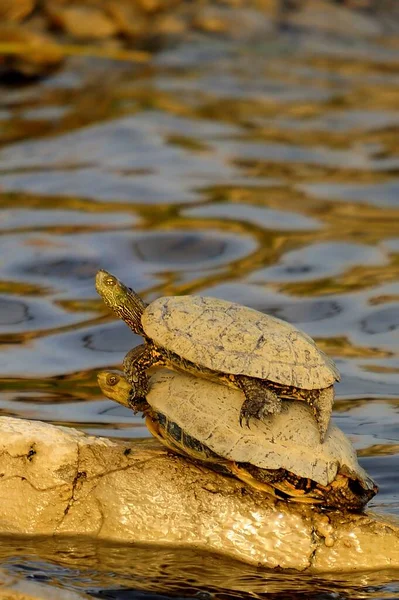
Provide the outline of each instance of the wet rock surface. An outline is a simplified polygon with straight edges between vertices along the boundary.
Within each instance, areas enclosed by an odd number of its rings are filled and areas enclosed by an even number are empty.
[[[261,492],[246,487],[242,482],[223,476],[169,453],[155,441],[135,444],[88,436],[74,429],[58,428],[48,424],[2,417],[0,421],[1,442],[0,455],[0,498],[2,509],[0,524],[0,535],[75,535],[116,542],[147,544],[163,544],[219,553],[256,566],[317,572],[346,571],[368,571],[399,567],[399,523],[380,516],[336,511],[324,512],[314,507],[278,501]]]

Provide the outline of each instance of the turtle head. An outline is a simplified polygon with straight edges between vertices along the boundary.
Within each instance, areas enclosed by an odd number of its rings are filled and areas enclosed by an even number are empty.
[[[95,284],[97,292],[102,298],[105,304],[120,318],[125,321],[127,325],[131,328],[133,332],[143,336],[143,332],[141,320],[143,312],[147,306],[139,296],[132,290],[123,284],[118,278],[104,270],[99,270],[96,275]]]
[[[119,371],[104,370],[99,372],[97,375],[98,384],[103,394],[108,398],[134,411],[134,413],[141,412],[145,412],[149,406],[144,398],[136,398],[136,392],[134,384],[129,383],[123,373]]]
[[[124,375],[118,371],[102,371],[98,373],[97,378],[98,384],[101,390],[106,397],[119,403],[129,408],[130,408],[129,400],[131,392],[131,386],[127,381]]]
[[[129,290],[124,284],[111,274],[104,270],[99,270],[96,275],[95,284],[97,292],[102,298],[105,304],[115,312],[122,319],[121,313],[124,305],[128,302]]]

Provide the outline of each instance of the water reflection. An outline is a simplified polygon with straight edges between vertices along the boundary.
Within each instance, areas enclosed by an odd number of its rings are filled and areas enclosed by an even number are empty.
[[[76,590],[89,592],[97,597],[121,599],[133,597],[133,590],[139,590],[144,594],[159,594],[169,597],[192,598],[214,598],[218,600],[225,598],[252,598],[260,600],[264,598],[290,598],[298,600],[302,598],[314,598],[371,599],[395,597],[399,587],[392,581],[399,573],[388,571],[384,572],[325,576],[313,576],[301,574],[277,574],[245,565],[222,557],[193,551],[137,546],[128,547],[89,541],[64,538],[60,540],[25,540],[21,543],[13,539],[3,539],[0,550],[0,556],[9,570],[23,574],[30,578],[42,580]]]
[[[125,352],[140,341],[107,310],[94,291],[93,276],[100,266],[115,273],[149,300],[162,294],[201,293],[240,302],[295,323],[317,339],[319,346],[335,358],[342,373],[333,417],[358,447],[361,462],[382,488],[372,507],[398,514],[399,363],[398,352],[399,309],[398,92],[399,75],[396,50],[388,40],[349,41],[287,32],[281,36],[258,39],[249,47],[236,40],[191,41],[161,53],[150,68],[72,58],[58,74],[23,88],[0,88],[0,367],[0,413],[77,426],[90,433],[128,438],[148,435],[141,418],[103,398],[95,381],[98,368],[119,366]],[[0,548],[10,567],[88,590],[100,597],[122,597],[119,588],[178,596],[346,598],[389,598],[397,594],[392,575],[370,574],[318,579],[254,571],[230,561],[162,550],[116,548],[52,541],[29,545],[7,540]]]
[[[364,264],[373,265],[386,265],[387,259],[382,251],[365,245],[345,243],[337,242],[313,244],[301,249],[289,252],[281,258],[281,264],[261,271],[252,275],[252,281],[307,281],[336,276],[343,270],[349,270],[351,267]]]
[[[363,185],[354,183],[340,184],[332,184],[316,183],[302,184],[299,188],[306,192],[306,193],[319,199],[332,200],[344,202],[353,202],[361,204],[369,204],[383,207],[385,206],[394,208],[398,206],[399,186],[399,182],[394,179],[388,182]]]

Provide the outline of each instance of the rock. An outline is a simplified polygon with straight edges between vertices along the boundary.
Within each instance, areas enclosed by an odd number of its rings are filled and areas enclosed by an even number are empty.
[[[107,12],[112,19],[119,32],[128,38],[139,39],[145,35],[149,27],[149,22],[146,14],[133,2],[126,2],[126,0],[110,0],[104,5]]]
[[[15,21],[17,22],[22,20],[32,12],[35,6],[36,2],[35,0],[0,0],[0,23],[7,21]]]
[[[248,563],[271,568],[295,569],[313,572],[331,572],[399,568],[399,522],[369,513],[357,514],[321,511],[308,505],[288,504],[246,487],[240,481],[223,476],[171,454],[154,440],[130,443],[85,435],[78,430],[12,418],[0,417],[0,534],[17,535],[86,535],[94,538],[122,543],[164,544],[182,548],[187,547],[220,553]]]
[[[76,39],[82,39],[87,40],[107,38],[114,35],[117,31],[117,27],[113,20],[99,7],[85,6],[57,6],[49,4],[47,8],[47,14],[52,25],[61,29]]]
[[[49,72],[60,64],[63,60],[64,56],[62,51],[59,46],[44,34],[35,33],[27,29],[20,25],[12,24],[0,25],[0,38],[1,42],[0,61],[0,70],[3,69],[8,72],[17,72],[29,77],[39,76]],[[11,53],[6,53],[8,47]]]

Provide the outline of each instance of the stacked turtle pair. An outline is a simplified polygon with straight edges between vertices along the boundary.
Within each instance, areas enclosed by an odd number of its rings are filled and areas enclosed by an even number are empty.
[[[96,288],[106,304],[136,333],[144,337],[145,343],[132,349],[123,360],[125,375],[109,372],[99,374],[99,385],[107,396],[136,410],[143,410],[149,430],[172,451],[202,462],[227,474],[234,475],[248,484],[279,497],[305,502],[317,502],[329,506],[361,507],[377,492],[376,487],[357,463],[355,452],[341,431],[329,423],[334,399],[333,384],[340,376],[333,362],[317,348],[312,339],[288,323],[240,305],[213,298],[190,296],[160,298],[148,305],[132,290],[105,271],[99,271],[96,278]],[[146,371],[153,367],[166,367],[177,372],[157,368],[150,380]],[[311,407],[314,418],[305,403]]]

